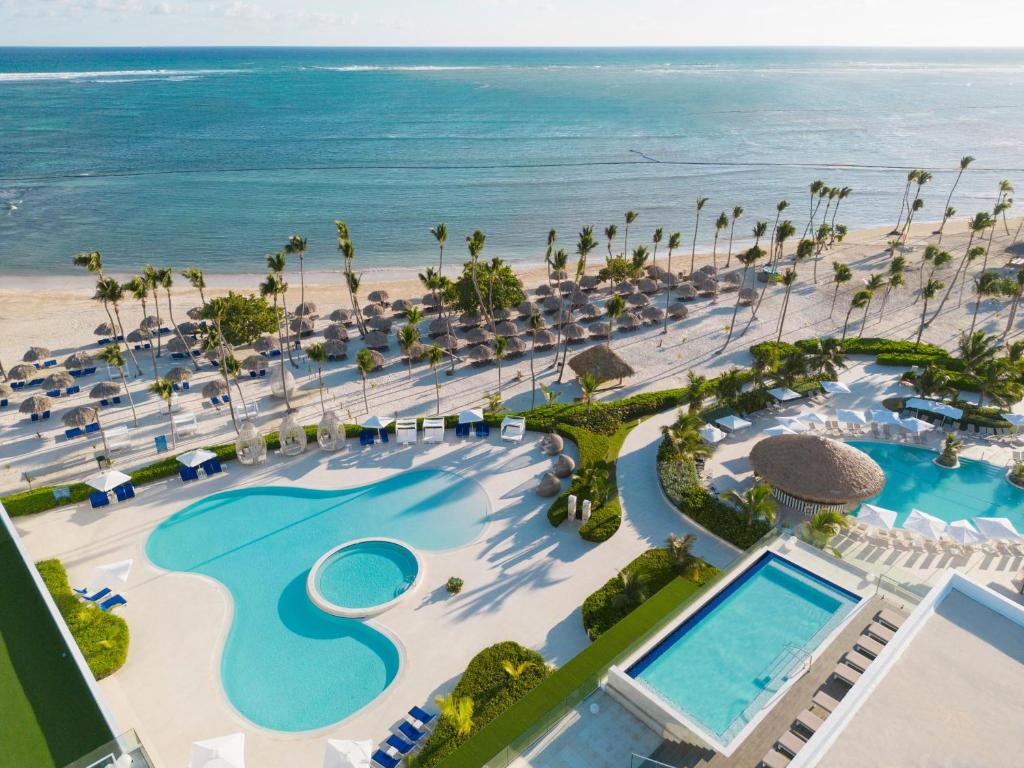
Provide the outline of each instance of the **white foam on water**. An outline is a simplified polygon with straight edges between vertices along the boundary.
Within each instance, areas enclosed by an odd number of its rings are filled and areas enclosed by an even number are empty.
[[[142,78],[155,79],[169,79],[173,77],[184,78],[189,78],[212,74],[232,74],[250,71],[250,70],[215,69],[193,70],[172,70],[155,69],[149,70],[76,71],[72,72],[0,72],[0,83],[55,80],[53,81],[66,81],[103,78],[119,78],[110,82],[129,82]]]

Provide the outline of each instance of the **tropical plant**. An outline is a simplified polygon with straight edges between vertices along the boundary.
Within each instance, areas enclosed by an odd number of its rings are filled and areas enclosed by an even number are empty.
[[[300,306],[305,304],[304,265],[304,258],[307,247],[307,239],[300,235],[294,234],[289,237],[284,249],[284,253],[298,256],[300,271]],[[295,342],[297,347],[300,346],[301,332],[301,322],[300,327],[296,331]]]
[[[286,295],[289,285],[284,279],[287,262],[287,257],[284,251],[266,255],[266,262],[269,272],[278,278],[278,295],[280,299],[282,310],[280,322],[284,329],[284,336],[288,336],[288,311]],[[299,367],[292,354],[292,347],[291,343],[285,344],[282,340],[282,352],[287,354],[289,362],[295,368]]]
[[[902,224],[904,211],[909,212],[909,193],[911,185],[916,181],[918,175],[921,171],[916,168],[908,172],[906,179],[906,183],[904,193],[902,197],[900,213],[896,224],[890,234],[894,236],[899,236],[902,231]]]
[[[199,291],[201,302],[204,306],[206,303],[205,292],[206,284],[203,270],[196,267],[190,267],[182,270],[181,274],[193,287]]]
[[[637,574],[633,571],[619,570],[618,575],[620,591],[612,597],[611,601],[614,606],[618,608],[630,610],[641,604],[646,598],[646,592]]]
[[[517,664],[513,661],[507,659],[502,661],[501,667],[512,680],[519,680],[526,671],[536,665],[532,660],[525,660]]]
[[[814,339],[810,348],[806,353],[807,366],[818,378],[822,377],[832,380],[837,379],[839,371],[846,368],[847,362],[841,343],[832,337]]]
[[[725,351],[730,341],[733,334],[742,296],[743,288],[746,282],[746,276],[749,269],[752,266],[764,255],[764,252],[759,246],[755,245],[749,249],[738,255],[738,259],[743,265],[743,269],[740,284],[728,330],[727,337],[719,353],[720,354]]]
[[[638,213],[634,211],[630,210],[625,212],[624,217],[625,221],[624,238],[624,245],[623,252],[624,254],[629,252],[628,247],[628,234],[629,226],[636,221],[638,217]]]
[[[932,278],[926,283],[921,292],[923,300],[923,304],[918,333],[915,342],[915,350],[920,346],[921,340],[926,324],[926,316],[929,302],[934,298],[943,287],[942,281]]]
[[[670,234],[668,242],[668,256],[667,279],[664,280],[665,285],[664,289],[665,293],[665,308],[666,312],[664,320],[662,334],[668,334],[668,308],[671,288],[672,268],[672,255],[674,250],[679,247],[681,240],[681,233],[677,231]]]
[[[356,365],[362,381],[362,388],[364,400],[364,410],[369,413],[367,390],[367,380],[368,374],[374,370],[375,364],[370,350],[363,348],[356,355]]]
[[[782,277],[782,283],[785,287],[784,297],[780,313],[780,318],[778,328],[778,332],[776,342],[780,341],[784,330],[784,325],[792,288],[796,281],[797,277],[797,272],[793,269],[787,269]]]
[[[278,298],[283,296],[288,286],[282,279],[278,272],[271,271],[260,285],[260,293],[263,298],[271,297],[272,301],[279,344],[282,348],[287,346],[282,329],[281,314],[278,310]],[[287,411],[291,410],[285,367],[282,360],[280,365],[282,389]]]
[[[664,233],[663,228],[657,227],[652,235],[653,252],[652,253],[652,266],[657,267],[656,260],[658,247],[662,240]]]
[[[841,341],[845,341],[848,329],[850,316],[854,309],[866,308],[870,302],[871,296],[871,292],[866,289],[860,289],[854,293],[844,321],[843,332],[841,337]]]
[[[626,303],[622,296],[616,294],[609,299],[606,303],[606,313],[609,319],[610,323],[608,338],[606,343],[609,349],[611,348],[612,335],[613,335],[615,322],[624,314],[626,307]]]
[[[444,249],[448,235],[447,225],[442,222],[430,228],[430,233],[434,238],[438,245],[439,251],[439,262],[437,274],[440,275],[443,273],[443,259]]]
[[[799,349],[795,349],[782,355],[774,374],[774,378],[777,383],[789,387],[794,386],[797,381],[807,375],[809,363],[809,358]]]
[[[967,246],[950,283],[936,311],[926,323],[930,324],[941,313],[961,273],[965,266],[971,258],[973,244],[975,239],[983,234],[985,230],[994,225],[992,218],[987,212],[978,212],[969,223],[970,234]]]
[[[365,337],[366,329],[357,297],[358,287],[360,282],[353,269],[354,265],[355,249],[350,237],[350,232],[346,223],[341,220],[335,220],[338,243],[337,248],[343,258],[343,273],[352,309],[353,317],[361,337]]]
[[[955,215],[955,210],[950,204],[954,193],[964,172],[975,159],[972,156],[966,155],[961,158],[959,165],[959,170],[949,193],[945,207],[945,212],[940,227],[936,232],[939,236],[938,241],[941,244],[945,224],[951,216]]]
[[[700,214],[704,206],[708,201],[708,197],[698,197],[696,200],[696,215],[694,229],[691,252],[690,275],[692,277],[694,273],[695,259],[695,250],[699,227]]]
[[[886,285],[885,277],[879,274],[872,274],[866,282],[864,290],[867,292],[867,299],[864,305],[864,311],[861,328],[858,336],[863,336],[865,326],[871,303],[876,292]]]
[[[450,577],[446,583],[446,589],[449,594],[457,594],[461,592],[464,586],[464,579],[457,577]]]
[[[701,568],[701,560],[691,551],[698,538],[692,534],[686,534],[681,537],[673,533],[667,537],[666,544],[670,564],[675,571],[684,578],[694,580],[698,578]]]
[[[756,520],[763,520],[774,526],[777,512],[777,503],[773,496],[771,487],[764,483],[757,483],[741,492],[731,489],[723,493],[723,498],[734,505],[739,512],[746,518],[748,526],[752,526]]]
[[[712,447],[700,436],[699,429],[701,421],[694,413],[681,414],[678,421],[674,425],[662,427],[662,433],[667,439],[666,443],[670,456],[677,461],[684,461],[699,458],[706,458],[712,455]]]
[[[728,269],[731,263],[731,258],[733,243],[734,232],[736,223],[744,212],[743,206],[735,206],[732,212],[732,216],[730,222],[730,228],[728,245],[727,258],[725,268]]]
[[[97,281],[95,292],[93,298],[102,304],[108,316],[111,328],[116,330],[115,336],[127,340],[120,314],[120,304],[124,296],[124,289],[115,278],[108,278],[101,275]],[[141,369],[126,340],[125,347],[136,368],[137,374],[141,377]],[[116,338],[114,343],[119,343]]]
[[[729,219],[726,212],[722,210],[715,222],[715,230],[713,242],[712,259],[712,265],[717,270],[717,243],[721,232],[729,226]]]
[[[538,314],[531,314],[528,322],[532,341],[530,357],[531,391],[531,411],[535,408],[536,392],[537,385],[536,384],[535,359],[537,342],[537,333],[544,328],[544,319]]]
[[[944,370],[935,365],[928,365],[911,379],[911,385],[920,396],[926,398],[943,398],[955,396],[958,392],[952,384],[949,374]]]
[[[586,411],[589,413],[594,396],[598,388],[599,383],[595,376],[590,372],[586,372],[578,378],[580,387],[582,398],[586,405]]]
[[[731,405],[734,401],[741,393],[745,378],[743,370],[734,366],[720,374],[715,381],[714,387],[718,402],[724,405]]]
[[[994,334],[988,334],[983,331],[968,332],[962,331],[959,337],[957,347],[958,354],[962,362],[964,372],[973,376],[983,365],[996,357],[1000,348],[1000,342]]]
[[[134,425],[138,427],[138,418],[135,405],[131,393],[126,376],[126,362],[120,347],[117,343],[111,343],[104,346],[97,355],[97,359],[103,362],[107,365],[116,369],[119,375],[131,409]]]
[[[157,284],[164,289],[168,312],[168,316],[175,333],[186,351],[195,370],[199,371],[199,366],[191,349],[191,345],[186,342],[182,333],[176,322],[173,312],[173,306],[171,290],[173,283],[173,270],[170,268],[161,268],[156,271]]]
[[[508,345],[508,340],[505,336],[497,335],[493,341],[493,350],[495,357],[497,371],[498,385],[498,392],[502,391],[502,362],[507,355]]]
[[[469,696],[455,697],[452,693],[446,696],[437,698],[435,702],[439,709],[442,717],[454,727],[458,736],[467,736],[473,729],[474,700]]]
[[[425,354],[426,359],[434,375],[436,403],[436,414],[440,414],[440,385],[438,373],[438,369],[443,360],[444,353],[441,347],[435,344],[427,348]]]
[[[985,361],[976,371],[976,385],[978,392],[978,405],[981,406],[986,398],[996,406],[1007,406],[1012,399],[1004,394],[1004,389],[1008,376],[1012,374],[1008,361],[1004,358]]]
[[[411,381],[412,375],[412,365],[419,345],[420,335],[419,331],[416,325],[409,323],[398,329],[397,338],[400,347],[406,356],[408,371],[408,376]]]
[[[174,385],[169,379],[163,378],[159,378],[149,386],[149,391],[161,399],[166,403],[168,420],[171,424],[171,429],[172,447],[176,447],[176,431],[173,425],[172,399],[174,392]]]
[[[955,433],[949,432],[945,437],[941,453],[937,460],[938,463],[945,467],[952,468],[958,466],[958,455],[963,446],[963,442],[959,439]]]
[[[225,342],[235,347],[251,344],[263,334],[278,331],[280,311],[269,304],[263,296],[246,295],[229,292],[227,296],[211,298],[201,311],[200,320],[215,321]]]
[[[985,271],[973,280],[974,286],[975,298],[971,324],[969,332],[973,334],[975,331],[977,318],[983,297],[999,296],[1003,295],[1006,287],[1002,278],[997,272]]]
[[[310,345],[306,349],[307,357],[313,362],[317,369],[319,397],[321,403],[322,413],[326,416],[326,409],[324,399],[324,388],[322,372],[322,368],[328,357],[326,348],[323,343],[315,343]]]
[[[833,282],[835,286],[833,298],[830,309],[830,319],[833,315],[838,295],[839,290],[841,286],[852,279],[853,275],[852,271],[849,266],[844,263],[838,262],[833,262]]]
[[[613,257],[612,247],[613,242],[617,235],[617,225],[613,224],[608,224],[603,231],[606,238],[608,258],[610,261]]]
[[[832,539],[842,531],[849,527],[849,521],[846,515],[839,511],[834,510],[822,509],[815,514],[801,526],[801,537],[809,543],[823,550],[828,551],[836,557],[841,559],[841,553],[831,545]]]
[[[1024,268],[1017,271],[1016,275],[1012,278],[1007,278],[1005,291],[1011,298],[1011,304],[1009,316],[1007,324],[1001,336],[1004,341],[1013,326],[1021,298],[1024,293]]]

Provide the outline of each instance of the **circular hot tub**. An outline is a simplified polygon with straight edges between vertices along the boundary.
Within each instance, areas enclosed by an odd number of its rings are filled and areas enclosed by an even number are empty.
[[[348,542],[332,549],[319,558],[311,569],[307,578],[307,592],[312,602],[325,612],[338,616],[354,618],[374,616],[388,609],[409,595],[419,585],[423,570],[419,559],[413,550],[401,542],[391,539],[371,538]]]

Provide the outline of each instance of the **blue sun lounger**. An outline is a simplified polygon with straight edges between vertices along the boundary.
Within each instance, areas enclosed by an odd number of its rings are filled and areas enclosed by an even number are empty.
[[[397,768],[400,764],[400,760],[392,756],[381,750],[377,750],[371,757],[372,761],[383,768]]]
[[[103,598],[110,594],[111,590],[109,587],[104,587],[92,595],[87,595],[88,589],[86,588],[79,589],[75,588],[74,590],[81,598],[87,601],[94,602]]]
[[[373,445],[375,441],[375,438],[373,430],[367,429],[362,429],[359,437],[361,446]]]
[[[384,743],[395,750],[401,755],[406,755],[414,749],[414,744],[409,742],[397,735],[391,733]]]
[[[475,431],[476,437],[485,437],[489,436],[490,429],[489,428],[489,424],[486,422],[480,421],[482,422],[476,422],[475,427]]]
[[[412,706],[408,712],[408,716],[422,727],[434,720],[435,716],[434,714],[429,713],[417,706]]]
[[[468,437],[470,433],[470,425],[467,423],[461,423],[456,425],[455,430],[456,437]]]
[[[409,721],[403,721],[398,727],[397,731],[409,741],[414,743],[417,742],[426,735],[424,731],[420,730]]]
[[[126,605],[127,603],[126,599],[121,594],[117,594],[98,604],[101,611],[109,611],[120,605]]]
[[[92,508],[97,508],[109,505],[110,501],[106,493],[96,490],[91,493],[89,498]]]

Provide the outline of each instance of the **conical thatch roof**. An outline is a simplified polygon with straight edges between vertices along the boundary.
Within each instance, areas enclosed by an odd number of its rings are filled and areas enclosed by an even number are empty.
[[[114,330],[112,326],[107,321],[97,326],[93,333],[98,336],[108,337],[114,335]]]
[[[563,335],[571,341],[578,341],[584,339],[587,334],[586,328],[578,323],[568,323],[563,329]]]
[[[295,309],[295,315],[302,317],[310,317],[318,315],[317,305],[313,302],[308,302],[300,303]]]
[[[669,306],[668,315],[674,319],[685,319],[688,315],[688,309],[682,302],[676,301]]]
[[[641,307],[646,306],[649,302],[649,298],[642,293],[635,293],[627,296],[626,299],[627,304],[636,307]]]
[[[13,393],[13,388],[8,384],[0,382],[0,398],[9,398]]]
[[[493,310],[493,319],[497,321],[506,320],[511,320],[515,315],[512,309],[505,308]]]
[[[178,324],[177,329],[182,335],[187,336],[195,335],[200,330],[200,324],[190,321],[186,321]]]
[[[630,313],[626,313],[620,318],[618,324],[620,329],[627,330],[634,330],[640,327],[642,324],[641,320],[635,315]]]
[[[7,371],[9,378],[18,381],[29,380],[36,376],[38,372],[34,365],[26,364],[17,364]]]
[[[70,386],[74,383],[74,378],[66,371],[58,370],[49,374],[42,382],[42,389],[46,390],[61,389]]]
[[[425,307],[430,308],[437,306],[439,302],[437,298],[433,293],[428,293],[423,296],[421,300]]]
[[[369,293],[368,298],[371,302],[386,303],[389,299],[389,293],[385,290],[376,290]]]
[[[384,333],[380,331],[369,331],[364,338],[364,343],[367,348],[371,350],[385,350],[389,348],[389,343],[388,336]]]
[[[659,288],[657,282],[649,278],[642,278],[637,281],[638,290],[644,293],[652,294],[657,292]]]
[[[507,339],[506,356],[511,357],[517,357],[523,355],[528,349],[526,342],[518,337],[511,337]]]
[[[253,343],[253,348],[258,352],[268,352],[275,349],[279,349],[280,345],[279,340],[276,338],[268,334],[260,337]]]
[[[140,328],[140,329],[133,330],[128,333],[126,338],[129,343],[140,343],[145,341],[149,341],[153,338],[153,334],[146,330]]]
[[[91,355],[83,351],[78,351],[69,356],[64,362],[64,366],[70,370],[78,370],[89,367],[92,363],[93,359]]]
[[[489,346],[483,345],[473,347],[469,352],[468,356],[472,363],[477,364],[482,364],[491,361],[494,357],[494,352]]]
[[[447,335],[450,329],[450,322],[448,318],[440,318],[440,317],[431,321],[428,325],[428,334],[432,337]]]
[[[595,275],[585,275],[580,278],[580,288],[583,290],[592,290],[598,287],[600,283],[599,277]]]
[[[621,281],[614,286],[614,293],[622,295],[628,295],[635,292],[635,287],[630,281]]]
[[[374,364],[373,370],[377,370],[382,369],[385,365],[385,359],[384,355],[380,351],[370,349],[370,355]]]
[[[654,324],[663,321],[665,317],[665,313],[663,309],[651,305],[643,308],[641,315],[645,321]]]
[[[222,395],[228,391],[228,385],[221,379],[214,379],[205,384],[202,389],[202,397],[209,398]]]
[[[519,330],[515,323],[508,320],[504,320],[497,323],[496,328],[497,334],[506,337],[513,337],[519,335]]]
[[[757,299],[757,291],[753,288],[741,288],[738,295],[739,304],[744,305],[750,305]]]
[[[365,317],[375,317],[385,314],[385,310],[383,306],[379,304],[369,304],[363,308],[362,312]]]
[[[589,302],[583,306],[580,311],[581,316],[585,319],[593,319],[601,317],[604,313],[603,309],[598,305],[592,302]]]
[[[373,330],[388,333],[392,330],[392,319],[380,316],[372,318],[368,321],[367,326]]]
[[[404,313],[415,305],[410,300],[402,299],[397,299],[392,303],[391,308],[394,313]]]
[[[576,355],[569,360],[569,367],[580,377],[590,373],[598,382],[621,379],[635,374],[635,370],[616,353],[605,345],[601,344],[592,347]]]
[[[611,323],[604,321],[600,321],[590,325],[588,330],[592,338],[606,338],[610,335],[612,326]]]
[[[22,360],[26,363],[33,363],[42,361],[50,358],[51,354],[50,350],[48,348],[37,346],[33,346],[28,349],[23,356]]]
[[[472,328],[480,325],[482,322],[481,316],[475,313],[463,313],[458,320],[459,324],[464,328]]]
[[[116,396],[121,392],[121,384],[112,381],[98,382],[89,392],[90,397],[96,399],[105,399]]]
[[[557,337],[555,333],[549,330],[541,330],[536,333],[536,345],[537,349],[547,349],[553,347],[557,341]]]
[[[324,343],[325,350],[328,358],[333,360],[347,358],[347,342],[343,340],[333,339],[327,339]]]
[[[771,485],[792,496],[809,501],[827,504],[846,504],[860,501],[880,493],[887,479],[878,464],[865,453],[845,443],[821,436],[809,434],[769,436],[754,445],[749,458],[753,471]]]
[[[253,354],[246,357],[241,363],[241,369],[248,371],[257,371],[266,368],[266,358],[257,354]]]
[[[189,309],[186,314],[189,318],[193,320],[197,320],[201,318],[203,310],[203,306],[197,306]]]
[[[180,383],[191,380],[193,374],[191,370],[187,368],[178,366],[171,369],[166,373],[164,377],[174,383]]]
[[[168,350],[172,353],[184,354],[188,352],[189,346],[176,336],[168,340],[167,345]]]
[[[295,317],[289,324],[290,330],[294,333],[308,334],[314,332],[314,325],[312,321],[306,317]]]
[[[347,341],[349,338],[348,332],[344,325],[340,323],[335,323],[329,326],[324,330],[324,334],[325,339]]]
[[[330,313],[329,318],[332,322],[338,322],[347,324],[352,322],[352,312],[350,309],[342,308],[338,308]]]
[[[65,427],[71,428],[76,427],[84,427],[97,421],[97,408],[90,406],[79,406],[69,410],[62,416],[62,420]]]
[[[453,335],[447,334],[436,338],[435,343],[443,349],[453,352],[457,350],[459,346],[459,340]]]
[[[544,312],[549,313],[559,311],[563,304],[562,300],[558,297],[554,296],[546,296],[541,303]]]
[[[536,303],[528,300],[525,300],[517,306],[518,315],[523,318],[528,318],[535,314],[539,314],[541,310]]]
[[[483,328],[473,328],[465,334],[465,338],[468,344],[473,345],[483,344],[489,341],[493,337],[490,331]]]
[[[713,277],[717,275],[717,269],[712,265],[704,265],[697,270],[697,274],[703,274],[708,276]]]
[[[550,272],[550,277],[555,280],[564,280],[568,275],[566,271],[561,269],[557,269]]]
[[[21,403],[18,411],[23,414],[41,413],[51,410],[52,406],[52,401],[49,397],[42,395],[32,395]]]
[[[161,322],[159,318],[155,316],[146,316],[140,323],[139,328],[144,330],[153,331],[159,329]]]
[[[738,288],[742,284],[743,278],[741,272],[731,272],[724,275],[722,279],[726,284],[734,288]]]
[[[550,285],[545,283],[540,285],[536,288],[535,293],[538,297],[546,297],[552,295],[552,289]]]

